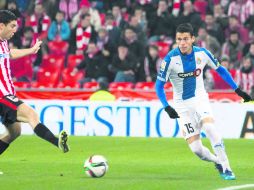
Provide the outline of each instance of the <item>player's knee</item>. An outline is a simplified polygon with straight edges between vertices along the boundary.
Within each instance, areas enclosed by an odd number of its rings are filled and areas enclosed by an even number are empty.
[[[39,121],[39,117],[37,113],[33,110],[31,110],[29,116],[28,121],[29,119],[29,123],[37,123]]]

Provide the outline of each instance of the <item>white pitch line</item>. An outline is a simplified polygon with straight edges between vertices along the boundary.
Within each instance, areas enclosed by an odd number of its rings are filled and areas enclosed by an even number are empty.
[[[224,188],[220,188],[216,190],[231,190],[246,189],[252,187],[254,187],[254,184],[244,184],[246,185],[232,186]]]

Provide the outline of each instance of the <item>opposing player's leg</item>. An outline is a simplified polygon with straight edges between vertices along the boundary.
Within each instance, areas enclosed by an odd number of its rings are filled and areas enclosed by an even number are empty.
[[[24,103],[20,105],[19,104],[17,111],[17,120],[20,121],[25,122],[30,124],[30,125],[33,129],[36,135],[45,140],[60,148],[64,153],[69,151],[69,148],[67,143],[68,137],[67,133],[64,131],[61,132],[59,138],[55,137],[53,133],[43,124],[40,121],[37,113],[29,106]]]
[[[209,139],[215,153],[219,161],[219,164],[221,164],[221,166],[217,164],[216,167],[218,170],[222,178],[226,179],[227,180],[234,180],[235,178],[235,176],[230,166],[229,162],[222,139],[218,132],[216,131],[212,118],[206,118],[202,120],[202,127],[206,134],[208,139]]]
[[[2,154],[16,138],[20,136],[21,132],[21,126],[19,122],[16,122],[12,124],[4,124],[7,125],[6,130],[6,131],[2,136],[1,134],[0,143],[0,154]]]

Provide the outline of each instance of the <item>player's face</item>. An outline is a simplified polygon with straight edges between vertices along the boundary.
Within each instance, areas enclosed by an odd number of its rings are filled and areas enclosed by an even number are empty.
[[[8,40],[14,35],[17,30],[17,21],[14,20],[12,21],[6,25],[2,23],[0,24],[1,32],[2,30],[1,34],[1,38],[4,39]]]
[[[192,51],[192,45],[195,41],[195,37],[193,36],[191,36],[191,34],[186,32],[182,33],[178,32],[176,34],[176,42],[182,54],[190,54]]]

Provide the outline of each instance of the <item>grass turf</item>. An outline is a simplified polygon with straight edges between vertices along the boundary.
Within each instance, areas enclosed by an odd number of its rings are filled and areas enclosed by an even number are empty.
[[[61,153],[58,149],[48,143],[43,141],[35,136],[22,136],[14,142],[4,154],[0,156],[0,169],[4,174],[0,176],[0,189],[12,189],[16,190],[20,189],[39,190],[63,189],[107,190],[159,190],[163,189],[178,190],[205,190],[216,189],[224,187],[254,183],[254,163],[253,140],[246,140],[242,139],[234,140],[225,140],[225,143],[231,164],[237,177],[236,181],[225,181],[220,178],[212,163],[203,162],[191,153],[183,139],[163,138],[138,138],[104,137],[77,137],[71,136],[69,140],[71,148],[70,152],[66,154]],[[99,154],[103,155],[108,159],[109,165],[109,172],[102,178],[90,178],[86,176],[83,167],[83,163],[86,158],[94,154]],[[204,144],[210,147],[208,142],[205,138]]]

